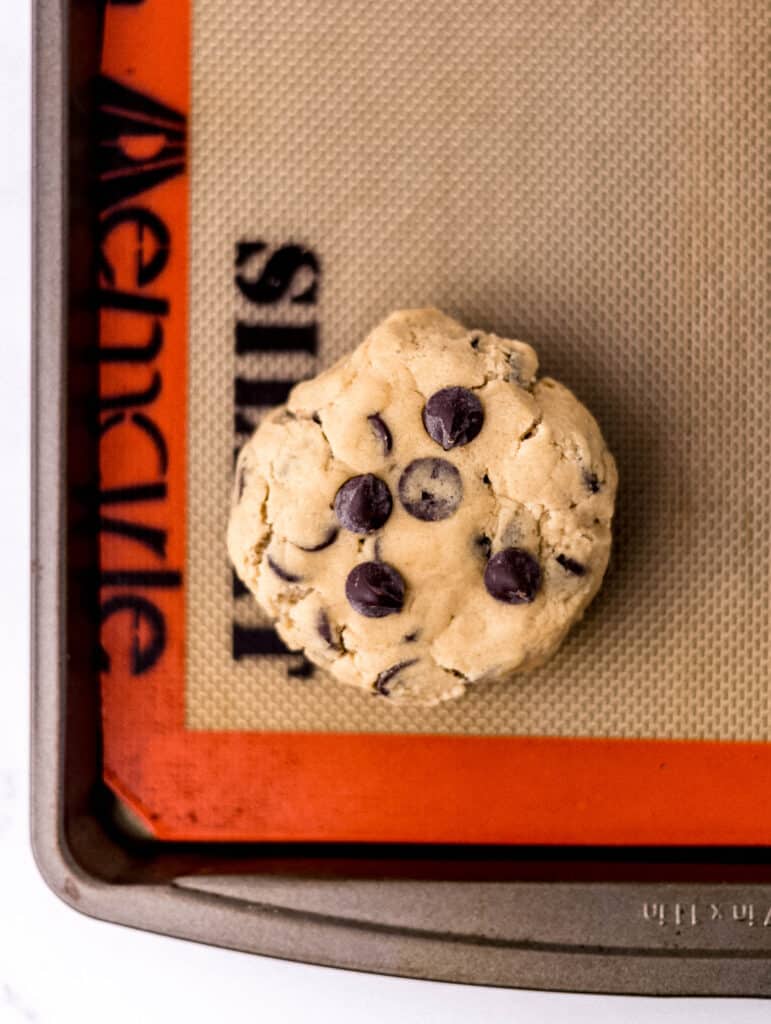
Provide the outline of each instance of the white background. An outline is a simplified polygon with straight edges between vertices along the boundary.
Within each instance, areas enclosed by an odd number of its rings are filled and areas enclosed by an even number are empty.
[[[54,898],[36,872],[28,842],[28,792],[29,290],[29,61],[30,19],[25,0],[0,0],[0,136],[4,151],[0,160],[0,343],[4,355],[0,377],[0,449],[3,470],[0,497],[0,648],[6,657],[0,695],[0,1023],[25,1021],[130,1024],[175,1021],[265,1022],[269,1024],[359,1024],[363,1021],[433,1024],[520,1022],[669,1022],[757,1022],[771,1020],[771,1003],[755,1000],[672,1000],[579,996],[475,988],[362,975],[280,962],[149,935],[82,917]]]

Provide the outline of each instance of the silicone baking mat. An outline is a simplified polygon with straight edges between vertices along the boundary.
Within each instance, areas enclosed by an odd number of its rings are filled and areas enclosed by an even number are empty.
[[[769,420],[767,135],[769,12],[764,3],[452,3],[281,1],[147,0],[108,7],[99,97],[102,312],[102,473],[113,523],[102,535],[104,647],[112,653],[103,680],[106,777],[160,835],[187,838],[328,838],[576,842],[768,842],[771,824],[755,803],[771,772],[768,625],[769,552],[765,513],[771,492],[764,433]],[[596,414],[618,462],[621,480],[613,560],[603,590],[556,658],[542,669],[435,709],[397,709],[331,682],[283,646],[229,570],[224,545],[234,454],[267,409],[284,400],[290,386],[348,352],[389,310],[434,304],[469,324],[532,342],[546,371],[571,386]]]

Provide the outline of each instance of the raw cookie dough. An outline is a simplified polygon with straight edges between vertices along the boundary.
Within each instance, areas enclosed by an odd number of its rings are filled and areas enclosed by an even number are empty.
[[[599,588],[608,561],[617,477],[615,465],[593,417],[568,389],[548,378],[536,381],[537,357],[530,345],[467,329],[435,309],[394,312],[351,354],[314,379],[295,386],[286,404],[268,415],[239,455],[228,537],[229,554],[239,576],[272,618],[283,641],[340,680],[393,703],[430,705],[461,696],[469,683],[503,678],[540,665],[553,654]]]

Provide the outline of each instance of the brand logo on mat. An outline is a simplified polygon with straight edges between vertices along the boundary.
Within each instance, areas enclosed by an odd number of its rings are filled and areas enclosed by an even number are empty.
[[[110,77],[100,76],[96,82],[96,132],[98,147],[96,162],[98,174],[98,208],[103,211],[143,193],[183,172],[186,161],[186,118],[182,113]]]
[[[168,562],[169,527],[174,520],[168,485],[171,460],[169,411],[159,407],[164,389],[163,355],[173,319],[179,325],[179,309],[171,307],[183,297],[171,294],[167,271],[173,248],[173,225],[164,196],[156,197],[153,190],[185,171],[186,118],[178,111],[114,79],[102,75],[96,82],[97,203],[100,215],[96,245],[98,279],[95,300],[100,313],[100,336],[95,356],[101,367],[97,427],[100,449],[100,477],[97,492],[88,496],[88,523],[102,539],[111,538],[117,546],[103,544],[100,572],[103,671],[109,671],[115,654],[134,677],[153,669],[168,648],[169,625],[160,592],[181,588],[183,574]],[[110,457],[116,450],[132,453],[129,459]],[[177,327],[174,344],[185,344]],[[120,625],[106,625],[115,617]]]
[[[241,241],[236,245],[234,274],[236,313],[234,342],[235,360],[234,396],[234,449],[236,454],[268,410],[286,401],[289,391],[299,380],[316,372],[319,342],[318,301],[320,262],[313,249],[291,242],[275,245],[259,239]],[[240,621],[242,610],[247,617],[254,601],[234,574],[233,579],[234,613],[232,628],[232,654],[235,659],[264,655],[287,654],[287,649],[270,625],[258,626]],[[265,360],[282,353],[282,365],[296,367],[296,375],[277,379],[265,372]],[[293,676],[308,676],[314,667],[302,658],[288,669]]]

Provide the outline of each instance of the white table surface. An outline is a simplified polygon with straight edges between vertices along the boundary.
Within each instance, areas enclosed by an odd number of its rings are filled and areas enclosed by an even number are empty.
[[[30,12],[26,0],[0,0],[0,135],[5,151],[0,162],[0,342],[4,356],[0,376],[0,433],[3,465],[0,522],[0,647],[6,658],[0,694],[0,1022],[151,1024],[163,1021],[286,1024],[346,1024],[387,1021],[453,1024],[460,1022],[606,1022],[750,1022],[771,1021],[771,1003],[758,1000],[674,1000],[583,996],[477,988],[380,977],[287,963],[188,943],[87,919],[61,903],[43,884],[32,859],[28,838],[28,781],[29,301],[29,66]]]

